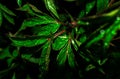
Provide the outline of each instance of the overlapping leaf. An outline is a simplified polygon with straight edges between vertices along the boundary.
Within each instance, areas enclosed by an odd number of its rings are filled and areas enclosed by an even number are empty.
[[[42,38],[36,38],[32,37],[28,38],[22,38],[12,37],[10,38],[13,44],[14,45],[19,47],[23,46],[28,47],[30,47],[42,44],[46,42],[48,40],[45,38],[40,37]]]
[[[86,14],[88,14],[95,5],[95,1],[93,1],[91,2],[86,4]]]
[[[44,0],[46,8],[53,14],[58,18],[59,18],[58,14],[56,10],[56,7],[54,3],[54,0]]]
[[[56,50],[60,50],[64,45],[65,47],[66,42],[67,44],[68,38],[67,36],[60,36],[58,37],[57,37],[52,45],[53,49]]]
[[[0,9],[6,13],[12,16],[16,16],[14,13],[5,6],[0,3]]]
[[[107,8],[109,1],[110,0],[97,0],[97,10],[98,12],[103,10]]]
[[[54,19],[49,16],[38,16],[40,17],[32,18],[25,20],[24,21],[22,24],[21,29],[20,27],[19,31],[26,29],[28,27],[33,27],[37,25],[48,24],[53,23],[58,24]]]

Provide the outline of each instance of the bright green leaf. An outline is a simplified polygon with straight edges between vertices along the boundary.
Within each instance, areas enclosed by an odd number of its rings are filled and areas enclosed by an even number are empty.
[[[107,8],[108,6],[109,0],[97,0],[97,11],[99,12]]]
[[[59,18],[58,14],[56,10],[56,7],[54,3],[54,0],[44,0],[46,8],[58,18]]]
[[[88,14],[95,5],[95,1],[91,2],[86,4],[86,14]]]
[[[2,25],[3,19],[1,9],[0,12],[0,27]]]
[[[56,23],[57,24],[53,23],[55,24],[49,24],[45,26],[42,26],[39,30],[39,31],[38,35],[41,36],[46,36],[54,33],[59,29],[60,25]]]
[[[17,3],[20,8],[22,4],[22,0],[17,0]]]
[[[67,56],[68,52],[66,46],[64,46],[60,51],[58,55],[57,54],[57,59],[58,65],[62,66],[63,65],[64,65],[67,59]]]
[[[48,40],[45,38],[41,38],[43,37],[39,38],[31,38],[33,37],[27,38],[20,38],[12,37],[10,38],[13,43],[13,45],[17,46],[21,46],[30,47],[39,45],[44,43]]]
[[[0,3],[0,9],[10,15],[15,16],[16,16],[14,13],[5,6]]]
[[[28,27],[33,27],[37,25],[47,24],[52,23],[56,23],[57,25],[57,22],[52,18],[48,16],[38,16],[40,17],[32,18],[25,20],[24,21],[22,24],[21,29],[20,27],[19,31],[26,29]]]
[[[16,57],[18,56],[18,51],[16,50],[15,49],[12,53],[13,56]]]
[[[78,50],[78,46],[76,42],[77,41],[72,40],[72,44],[76,51]]]
[[[64,45],[65,47],[66,42],[67,44],[68,38],[67,36],[58,36],[55,40],[53,44],[52,45],[53,49],[56,50],[60,50]]]
[[[9,15],[5,13],[3,13],[3,17],[4,16],[6,20],[12,24],[14,24],[14,19]]]

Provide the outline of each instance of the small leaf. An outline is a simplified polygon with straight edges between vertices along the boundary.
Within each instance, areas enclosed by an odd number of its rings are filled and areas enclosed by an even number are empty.
[[[56,10],[56,7],[54,3],[54,0],[44,0],[46,8],[51,12],[58,18],[59,18],[58,14]]]
[[[91,2],[86,4],[86,14],[88,14],[95,5],[95,1],[93,1]]]
[[[99,12],[107,8],[109,1],[110,0],[97,0],[97,11]]]
[[[27,38],[22,38],[12,37],[10,38],[13,43],[13,45],[18,46],[22,47],[20,46],[30,47],[39,45],[44,43],[48,40],[45,38],[31,38],[33,37]]]
[[[40,17],[32,18],[25,20],[24,21],[22,24],[21,29],[20,27],[19,31],[26,29],[28,27],[33,27],[37,25],[47,24],[52,23],[57,23],[54,19],[48,16],[38,16]]]
[[[20,8],[22,4],[22,0],[17,0],[17,3]]]
[[[0,3],[0,9],[7,13],[8,14],[14,16],[16,16],[14,13],[5,6]]]
[[[31,4],[28,5],[32,8],[32,10],[39,13],[44,13],[42,12],[41,12],[38,8]]]
[[[11,23],[12,24],[14,24],[15,23],[13,18],[9,15],[5,13],[3,13],[3,15],[7,21]]]
[[[3,20],[2,11],[0,9],[0,27],[2,24]]]
[[[47,36],[54,33],[59,29],[60,25],[61,24],[56,24],[58,23],[54,24],[56,23],[52,24],[49,24],[40,28],[39,31],[38,35],[41,36]]]
[[[84,70],[89,71],[96,68],[93,64],[89,64],[86,68],[86,69]]]
[[[55,40],[53,44],[52,45],[53,49],[56,50],[60,50],[64,45],[65,47],[66,42],[67,44],[68,38],[67,36],[58,36]]]
[[[60,64],[60,66],[64,65],[67,59],[67,54],[68,52],[65,45],[60,51],[58,55],[57,56],[57,61],[59,66]]]
[[[72,44],[76,51],[78,50],[78,47],[76,41],[72,40]]]

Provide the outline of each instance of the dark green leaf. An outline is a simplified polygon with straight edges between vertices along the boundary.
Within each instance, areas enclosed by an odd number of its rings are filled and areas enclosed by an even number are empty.
[[[22,38],[12,37],[10,38],[13,43],[13,45],[17,46],[21,46],[30,47],[42,44],[46,42],[48,40],[45,38],[40,37],[42,38],[31,38],[33,37],[27,38]]]
[[[13,56],[16,57],[18,56],[19,52],[16,50],[15,49],[12,53]]]
[[[10,15],[15,16],[16,16],[14,13],[5,6],[0,3],[0,9]]]
[[[14,19],[9,15],[5,13],[3,13],[3,17],[4,16],[6,20],[12,24],[14,24]]]
[[[55,40],[53,44],[52,45],[53,49],[56,50],[60,50],[64,45],[65,47],[66,42],[67,44],[68,38],[67,36],[58,36]]]
[[[107,8],[108,6],[109,0],[97,0],[97,11],[99,12]]]
[[[58,18],[59,18],[58,14],[56,10],[56,7],[54,3],[54,0],[44,0],[46,8]]]
[[[0,9],[0,27],[2,24],[3,20],[2,11]]]
[[[12,77],[12,79],[16,79],[16,74],[14,73]]]
[[[75,66],[75,59],[74,54],[72,50],[71,46],[67,45],[69,46],[68,49],[69,50],[68,53],[68,63],[71,68],[74,68]]]
[[[86,13],[85,14],[85,10],[81,10],[78,16],[80,18],[84,17]]]
[[[86,71],[90,71],[91,69],[95,69],[96,68],[93,64],[89,64],[86,68]]]
[[[91,2],[86,4],[86,14],[88,14],[95,5],[95,1],[93,1]]]
[[[22,0],[17,0],[17,3],[20,8],[22,4]]]
[[[39,65],[43,66],[41,67],[43,71],[48,71],[49,64],[50,60],[49,55],[50,57],[51,47],[51,41],[48,41],[47,43],[43,45],[43,47],[40,59],[39,64]]]
[[[75,40],[72,40],[72,44],[76,51],[78,50],[78,46]]]
[[[12,57],[9,51],[9,47],[6,48],[0,52],[0,59],[3,59],[7,57]]]

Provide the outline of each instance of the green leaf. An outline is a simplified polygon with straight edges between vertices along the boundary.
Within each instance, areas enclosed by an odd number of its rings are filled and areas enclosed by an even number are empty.
[[[85,10],[81,10],[78,16],[80,18],[84,17],[86,13],[85,14]]]
[[[2,25],[3,19],[2,15],[2,11],[0,9],[0,27]]]
[[[71,68],[74,68],[75,66],[75,59],[71,46],[67,45],[69,46],[68,49],[69,50],[68,55],[68,63]]]
[[[95,1],[93,1],[91,2],[86,4],[86,14],[88,14],[95,5]]]
[[[42,44],[46,42],[48,40],[45,38],[40,37],[42,38],[36,38],[32,37],[28,38],[22,38],[12,37],[10,38],[13,43],[13,45],[18,46],[22,47],[20,46],[29,47],[36,46]]]
[[[3,59],[8,57],[12,57],[9,51],[9,47],[6,48],[0,52],[0,59]]]
[[[17,0],[17,3],[20,8],[22,4],[22,0]]]
[[[12,79],[16,79],[16,74],[14,73],[12,77]]]
[[[40,28],[39,31],[38,35],[41,36],[47,36],[52,34],[56,32],[57,32],[58,28],[59,30],[60,24],[56,24],[58,23],[54,24],[56,23],[52,24],[49,24]]]
[[[101,30],[99,35],[94,38],[87,43],[86,47],[89,47],[93,44],[97,42],[102,39],[105,35],[105,31],[103,30]]]
[[[110,43],[113,38],[117,33],[117,32],[120,28],[120,18],[119,20],[120,17],[117,17],[115,21],[110,27],[110,29],[109,27],[106,31],[106,35],[107,35],[104,40],[104,46],[105,48],[109,46]]]
[[[51,47],[51,40],[49,40],[45,45],[44,43],[43,47],[40,59],[39,64],[39,65],[43,66],[41,67],[43,71],[48,71],[49,64],[50,60],[49,55],[50,57]]]
[[[76,51],[78,50],[78,47],[76,41],[72,39],[72,44]]]
[[[66,46],[64,46],[60,51],[58,55],[57,54],[57,59],[58,65],[62,66],[63,65],[64,65],[67,59],[68,49],[67,51]]]
[[[54,0],[44,0],[46,8],[58,18],[59,18],[58,14],[56,10],[56,7],[54,3]]]
[[[97,11],[99,12],[107,8],[108,6],[109,0],[97,0]]]
[[[20,27],[19,31],[26,29],[28,27],[33,27],[37,25],[47,24],[52,23],[57,23],[54,19],[48,16],[38,16],[40,17],[32,18],[25,20],[24,21],[22,24],[21,29]]]
[[[0,9],[6,13],[13,16],[16,16],[14,13],[5,6],[0,3]]]
[[[67,44],[68,38],[67,36],[58,36],[55,40],[53,44],[52,45],[53,49],[56,50],[60,50],[64,45],[65,47],[66,42]]]
[[[86,68],[86,69],[84,70],[89,71],[96,68],[93,64],[89,64]]]
[[[15,23],[13,18],[9,15],[5,13],[3,13],[3,15],[7,21],[11,23],[12,24],[14,24]]]
[[[18,51],[16,50],[15,49],[12,53],[13,56],[16,57],[18,56]]]

